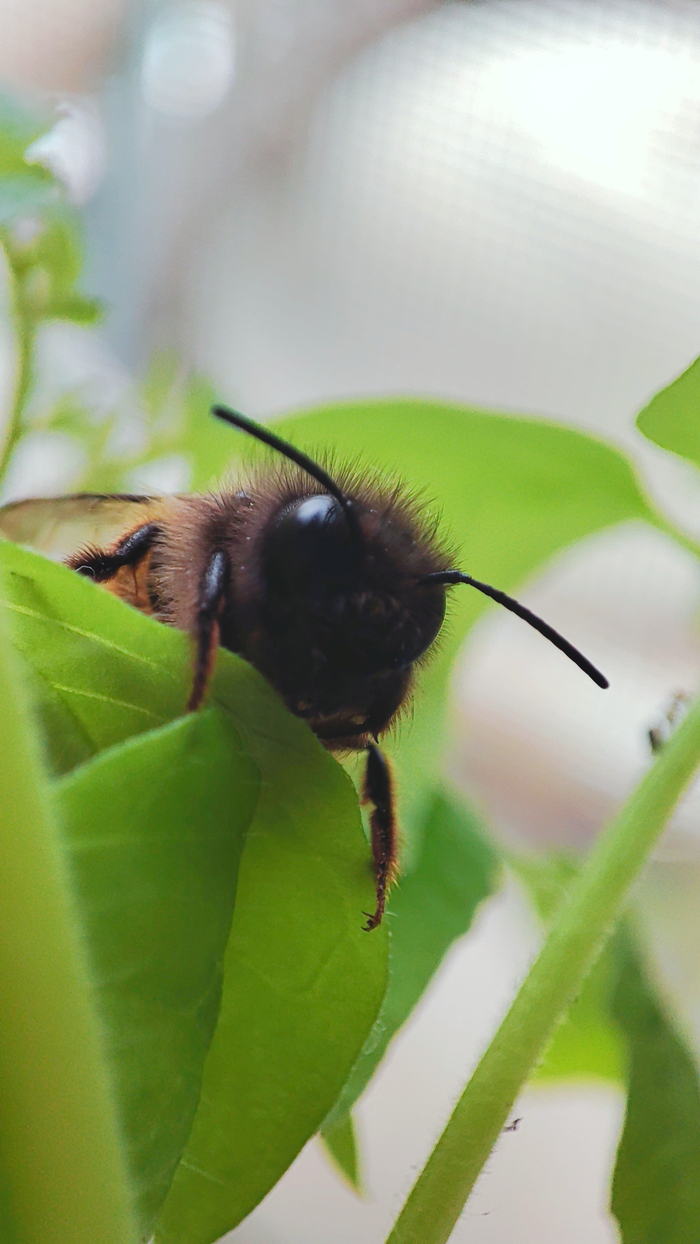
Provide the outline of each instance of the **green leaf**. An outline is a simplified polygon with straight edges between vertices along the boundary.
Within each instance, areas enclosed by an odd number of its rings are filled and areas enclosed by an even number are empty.
[[[583,982],[580,992],[565,1017],[555,1030],[552,1040],[532,1078],[533,1082],[567,1079],[602,1079],[620,1083],[625,1077],[625,1045],[619,1028],[611,1015],[610,1004],[619,968],[617,944],[613,942],[605,946],[599,958]],[[525,882],[543,921],[549,925],[566,897],[570,885],[578,871],[578,865],[560,855],[514,858],[509,861],[517,874]]]
[[[56,200],[56,181],[52,174],[42,166],[26,163],[25,153],[29,145],[49,127],[51,120],[21,106],[4,94],[0,94],[0,224],[4,224],[21,214],[37,210]]]
[[[46,425],[55,430],[65,430],[76,436],[85,448],[88,461],[82,484],[86,490],[101,492],[118,492],[131,490],[143,467],[167,458],[184,457],[189,467],[189,485],[192,491],[204,491],[222,481],[227,463],[235,451],[235,440],[230,430],[212,417],[210,411],[217,396],[209,382],[199,375],[188,372],[174,354],[167,352],[156,356],[144,381],[140,395],[143,418],[144,443],[131,453],[110,452],[110,440],[119,423],[120,413],[117,409],[107,418],[99,418],[83,407],[77,396],[65,395],[51,413]],[[99,307],[89,299],[78,299],[84,311],[71,303],[73,319],[81,313],[85,322],[99,314]]]
[[[700,1094],[697,1071],[690,1054],[646,976],[638,956],[630,941],[623,943],[620,975],[613,1002],[613,1013],[627,1041],[629,1053],[629,1076],[627,1110],[614,1173],[611,1208],[619,1223],[623,1244],[695,1244],[700,1237]]]
[[[598,1079],[620,1083],[624,1077],[625,1048],[618,1026],[611,1018],[608,1007],[616,966],[614,950],[606,947],[584,982],[578,995],[566,1017],[558,1027],[540,1065],[534,1073],[533,1082],[569,1079]]]
[[[289,714],[265,680],[243,661],[221,650],[210,699],[228,713],[261,775],[261,795],[240,864],[236,908],[224,965],[224,985],[218,1025],[205,1066],[202,1099],[185,1155],[168,1197],[156,1238],[169,1241],[210,1241],[239,1222],[270,1189],[309,1138],[316,1133],[337,1098],[377,1016],[386,985],[387,949],[385,929],[364,933],[362,914],[373,901],[372,872],[355,791],[347,776],[301,721]],[[184,709],[190,680],[191,656],[188,637],[137,612],[87,580],[22,548],[0,543],[0,562],[6,569],[6,599],[15,622],[16,643],[35,674],[36,685],[52,689],[55,729],[60,705],[94,752],[170,720]]]
[[[58,830],[53,821],[38,744],[10,648],[4,611],[0,611],[0,856],[0,977],[2,981],[2,1022],[0,1026],[0,1237],[4,1244],[71,1244],[133,1244],[135,1233],[129,1185],[121,1151],[109,1076],[79,931],[79,923],[60,853]]]
[[[25,264],[42,268],[51,276],[51,301],[71,296],[82,269],[83,263],[81,239],[77,218],[65,211],[51,216],[23,251]]]
[[[227,464],[236,454],[236,439],[228,428],[210,414],[211,408],[219,396],[207,379],[197,373],[187,372],[174,354],[165,352],[154,359],[144,384],[143,395],[150,432],[150,443],[143,461],[149,461],[168,454],[183,454],[191,467],[190,487],[194,491],[203,491],[219,483],[225,475]]]
[[[63,567],[13,544],[0,543],[0,560],[5,568],[5,603],[13,615],[13,641],[32,671],[34,700],[43,720],[47,750],[55,764],[64,756],[65,733],[72,739],[66,761],[82,760],[137,733],[165,724],[182,713],[187,699],[187,638],[143,616]]]
[[[355,1126],[352,1114],[348,1113],[340,1118],[337,1123],[323,1125],[320,1132],[322,1142],[334,1165],[353,1190],[359,1195],[363,1195],[359,1150]]]
[[[51,118],[21,105],[5,93],[0,93],[0,179],[16,173],[39,173],[45,178],[52,178],[47,170],[25,163],[25,153],[28,146],[50,127]]]
[[[241,864],[237,904],[225,967],[225,988],[218,1028],[207,1063],[201,1104],[184,1158],[167,1201],[155,1240],[173,1244],[197,1244],[212,1241],[239,1222],[269,1190],[309,1138],[316,1133],[338,1095],[377,1016],[386,985],[386,930],[364,933],[359,913],[371,909],[373,888],[366,841],[361,829],[355,792],[341,769],[294,717],[285,722],[296,746],[281,748],[268,713],[260,711],[258,737],[250,736],[250,749],[263,777],[260,801]]]
[[[27,314],[35,321],[54,318],[74,320],[79,323],[94,323],[100,314],[99,303],[77,292],[75,286],[81,274],[83,263],[81,238],[77,218],[64,209],[53,211],[45,216],[42,226],[30,240],[10,247],[10,259],[20,281],[20,296]]]
[[[427,811],[421,835],[422,848],[416,866],[391,892],[387,919],[391,931],[389,984],[378,1019],[344,1089],[327,1122],[329,1128],[340,1122],[366,1087],[395,1034],[408,1018],[453,942],[468,931],[479,904],[491,894],[498,880],[498,862],[495,852],[482,835],[476,818],[465,806],[459,805],[444,792],[434,793]]]
[[[93,325],[99,322],[102,316],[103,310],[102,304],[97,299],[84,296],[76,293],[61,295],[56,295],[48,306],[48,315],[52,318],[67,320],[83,325]]]
[[[682,375],[658,393],[637,417],[637,427],[652,442],[685,458],[700,466],[700,359],[697,359]]]
[[[204,1062],[217,1022],[222,984],[222,965],[233,913],[239,858],[258,795],[259,776],[228,716],[215,709],[178,721],[109,749],[59,782],[55,794],[99,999],[144,1234],[148,1238],[184,1148],[199,1100]]]
[[[619,452],[593,437],[546,421],[513,417],[425,400],[397,399],[339,404],[276,421],[274,428],[309,453],[332,452],[337,462],[354,461],[360,451],[364,463],[396,473],[413,490],[427,494],[426,520],[442,516],[441,526],[457,553],[457,566],[503,590],[512,591],[558,551],[586,535],[633,517],[662,525],[642,495],[630,465]],[[444,709],[450,669],[455,653],[471,626],[488,606],[482,594],[459,587],[450,593],[449,622],[442,636],[439,652],[420,675],[413,724],[400,732],[396,755],[402,804],[402,822],[410,850],[444,751]]]

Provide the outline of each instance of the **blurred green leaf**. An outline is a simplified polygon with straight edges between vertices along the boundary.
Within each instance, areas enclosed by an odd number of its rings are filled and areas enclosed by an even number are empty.
[[[391,933],[389,984],[378,1019],[326,1124],[329,1128],[340,1122],[365,1089],[395,1034],[408,1018],[453,942],[469,930],[479,904],[491,894],[498,880],[499,868],[496,853],[483,837],[478,822],[472,813],[445,793],[439,792],[433,795],[426,813],[421,835],[422,848],[416,866],[390,893],[387,919]]]
[[[15,238],[10,234],[6,234],[5,245],[18,287],[17,304],[21,313],[33,322],[55,318],[75,320],[79,323],[94,323],[100,314],[99,303],[77,292],[75,287],[82,270],[82,247],[77,218],[66,209],[58,207],[43,216],[34,233],[25,240]]]
[[[545,421],[513,417],[425,400],[396,399],[340,404],[292,416],[275,423],[275,429],[311,454],[332,452],[337,461],[355,460],[360,452],[365,463],[398,474],[410,488],[427,494],[426,519],[442,516],[441,527],[457,550],[457,566],[505,591],[512,591],[555,553],[588,534],[631,518],[660,523],[644,498],[629,464],[618,451],[591,436]],[[458,647],[488,603],[477,591],[456,589],[450,594],[449,617],[437,655],[420,675],[413,722],[400,732],[396,753],[404,830],[414,836],[443,754],[445,701],[450,668]],[[576,633],[566,636],[576,644]]]
[[[69,320],[82,325],[93,325],[101,320],[102,312],[102,304],[96,299],[74,293],[63,296],[58,295],[53,298],[47,310],[51,318]]]
[[[26,163],[25,153],[29,145],[50,127],[50,119],[20,105],[0,92],[0,224],[5,224],[18,215],[41,209],[56,199],[56,182],[52,174],[44,166]]]
[[[222,481],[228,461],[235,456],[235,437],[230,434],[232,430],[211,416],[211,407],[217,400],[216,391],[203,376],[185,370],[175,355],[164,352],[155,358],[144,383],[143,395],[150,431],[150,442],[146,461],[170,454],[182,454],[187,458],[191,472],[190,486],[193,491],[204,491]]]
[[[44,228],[37,232],[27,249],[31,264],[40,266],[51,274],[54,297],[70,294],[82,271],[83,261],[81,235],[77,218],[66,212],[49,219]]]
[[[613,1002],[613,1014],[627,1041],[629,1053],[628,1097],[626,1116],[613,1179],[611,1208],[619,1223],[623,1244],[696,1244],[700,1236],[700,1094],[696,1065],[647,977],[631,941],[620,939],[620,974]]]
[[[218,1025],[205,1066],[202,1099],[183,1160],[168,1197],[156,1237],[169,1243],[211,1240],[239,1222],[270,1189],[309,1138],[316,1133],[337,1098],[377,1016],[386,985],[387,942],[384,928],[367,935],[361,928],[374,891],[367,841],[361,826],[356,794],[347,776],[301,721],[290,715],[265,680],[244,662],[221,650],[211,698],[230,716],[261,775],[261,794],[241,858],[235,914],[224,964],[224,985]],[[94,752],[171,720],[184,709],[190,680],[191,658],[187,636],[144,616],[76,574],[6,542],[0,546],[17,646],[35,674],[35,695],[43,685],[51,688],[54,730],[60,706]]]
[[[0,93],[0,177],[26,172],[32,175],[41,174],[42,177],[51,179],[51,175],[43,167],[25,163],[25,154],[27,147],[49,128],[51,122],[50,118],[22,105],[5,93]]]
[[[566,1079],[601,1079],[621,1083],[625,1073],[625,1044],[621,1033],[611,1013],[611,1001],[619,969],[619,955],[615,939],[604,947],[598,960],[586,978],[579,994],[563,1020],[556,1028],[553,1038],[532,1078],[532,1082]],[[579,869],[575,862],[560,855],[510,858],[509,862],[518,876],[526,885],[543,922],[549,924],[566,896],[568,887]]]
[[[625,1043],[609,1009],[617,968],[615,945],[608,944],[586,979],[579,994],[565,1018],[555,1031],[552,1041],[532,1079],[533,1083],[565,1079],[601,1079],[619,1083],[624,1080],[625,1054]]]
[[[359,1149],[354,1121],[351,1113],[347,1113],[340,1118],[337,1123],[323,1125],[320,1132],[322,1142],[333,1163],[350,1186],[358,1195],[362,1195],[363,1191],[361,1175]]]
[[[202,376],[187,371],[174,354],[164,353],[155,358],[143,383],[140,395],[140,404],[143,417],[143,440],[132,452],[111,449],[110,442],[121,421],[119,409],[100,417],[88,409],[77,394],[65,394],[49,414],[45,425],[53,430],[64,430],[75,436],[86,450],[87,464],[82,484],[86,490],[109,493],[144,489],[139,477],[145,467],[165,459],[182,456],[189,470],[189,489],[202,492],[222,481],[227,463],[234,451],[235,441],[230,430],[211,417],[210,410],[216,399],[215,390]],[[82,300],[86,322],[96,306],[89,300]]]
[[[700,359],[696,359],[683,374],[653,397],[637,418],[637,427],[652,442],[685,458],[700,466]]]
[[[222,967],[234,906],[239,858],[258,795],[259,777],[228,716],[210,709],[112,747],[59,782],[55,795],[97,989],[144,1234],[148,1238],[186,1142],[199,1100],[204,1062],[217,1022],[223,975]]]

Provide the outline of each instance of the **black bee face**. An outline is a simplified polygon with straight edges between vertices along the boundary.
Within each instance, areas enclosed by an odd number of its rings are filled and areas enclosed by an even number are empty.
[[[429,648],[441,628],[445,607],[445,588],[421,585],[405,560],[393,557],[383,538],[372,539],[370,522],[359,511],[359,539],[338,501],[329,495],[318,494],[295,499],[266,528],[261,554],[265,588],[262,608],[264,633],[275,638],[271,647],[277,668],[269,674],[295,712],[310,716],[329,715],[351,707],[370,715],[374,700],[397,697],[399,703],[406,693],[406,672]]]
[[[340,504],[335,498],[323,494],[303,497],[285,507],[271,525],[265,536],[263,556],[263,567],[269,590],[275,595],[285,595],[297,602],[324,599],[335,592],[346,589],[357,576],[364,551],[354,538]]]

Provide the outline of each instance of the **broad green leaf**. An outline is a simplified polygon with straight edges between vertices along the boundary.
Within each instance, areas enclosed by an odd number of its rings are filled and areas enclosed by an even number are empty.
[[[688,459],[700,467],[700,359],[696,359],[683,374],[653,397],[637,418],[637,427],[650,440],[661,447]]]
[[[369,854],[352,783],[303,723],[289,714],[265,680],[244,662],[222,650],[210,698],[230,715],[262,777],[261,794],[239,868],[236,908],[224,965],[224,987],[217,1030],[205,1066],[202,1100],[185,1156],[167,1199],[157,1238],[170,1242],[212,1240],[243,1218],[272,1186],[330,1112],[376,1018],[386,985],[386,930],[364,933],[362,914],[374,900]],[[79,576],[28,551],[6,543],[0,545],[17,644],[35,674],[35,690],[45,684],[51,688],[54,730],[61,704],[94,752],[171,720],[183,710],[190,680],[191,656],[187,637],[142,615]]]
[[[173,1244],[198,1244],[213,1241],[250,1212],[319,1127],[334,1104],[374,1022],[386,987],[386,930],[364,933],[359,913],[372,909],[373,889],[367,845],[361,829],[354,790],[342,770],[294,718],[285,716],[285,729],[293,746],[280,747],[279,728],[260,697],[256,725],[259,735],[248,734],[250,750],[264,777],[258,811],[247,840],[239,876],[238,899],[225,966],[225,988],[219,1023],[206,1066],[202,1099],[184,1159],[167,1200],[155,1240]],[[226,661],[218,691],[226,705],[234,705],[236,690],[244,702],[245,682]],[[237,725],[245,714],[236,704]],[[259,679],[244,666],[253,683]]]
[[[621,940],[621,970],[613,1001],[613,1014],[627,1041],[629,1066],[627,1111],[613,1179],[611,1209],[620,1224],[622,1244],[696,1244],[700,1236],[700,1094],[697,1071],[692,1058],[649,980],[631,943]]]
[[[542,420],[519,418],[426,400],[396,399],[340,404],[288,417],[275,424],[276,430],[310,453],[331,451],[338,462],[357,459],[404,479],[411,490],[425,492],[427,520],[440,516],[442,529],[457,552],[458,567],[504,590],[513,591],[555,553],[588,534],[631,518],[659,522],[641,493],[630,465],[617,450],[588,435]],[[396,754],[402,800],[404,831],[414,836],[444,748],[444,708],[451,661],[472,624],[488,606],[485,598],[474,590],[455,588],[450,594],[449,618],[437,655],[420,675],[413,724],[400,730]]]
[[[63,567],[9,543],[0,543],[0,559],[5,568],[5,602],[13,616],[13,641],[32,671],[32,693],[44,726],[49,757],[57,764],[63,757],[64,728],[72,741],[68,761],[82,760],[137,733],[159,727],[181,714],[187,699],[187,638],[144,617]]]
[[[184,1148],[199,1100],[203,1066],[217,1022],[223,977],[222,966],[234,908],[239,859],[258,796],[259,776],[227,714],[209,709],[112,747],[59,782],[54,793],[97,990],[144,1235],[148,1238]]]
[[[324,1146],[333,1163],[353,1190],[359,1195],[363,1194],[359,1148],[354,1121],[351,1113],[347,1113],[340,1118],[337,1123],[324,1124],[319,1134]]]
[[[421,834],[422,847],[416,866],[391,892],[387,918],[391,932],[389,985],[376,1023],[344,1089],[327,1122],[328,1127],[338,1124],[364,1090],[397,1031],[405,1023],[452,943],[469,930],[479,904],[492,893],[498,878],[498,862],[495,852],[482,836],[476,819],[465,806],[459,805],[445,793],[434,793],[428,808]]]

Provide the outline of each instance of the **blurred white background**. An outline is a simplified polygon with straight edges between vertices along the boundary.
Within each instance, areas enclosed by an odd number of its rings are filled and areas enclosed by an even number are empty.
[[[86,213],[89,261],[85,285],[113,309],[100,333],[57,324],[43,335],[41,382],[47,393],[80,384],[93,402],[129,389],[155,348],[168,345],[209,374],[232,404],[265,418],[293,406],[349,396],[415,392],[563,419],[613,439],[633,455],[656,500],[689,532],[700,535],[700,491],[694,471],[642,441],[632,425],[638,407],[700,354],[700,10],[694,0],[486,0],[436,5],[432,0],[133,0],[0,0],[0,77],[11,88],[56,101],[61,116],[36,156],[52,163]],[[614,685],[604,698],[512,618],[489,616],[476,630],[457,674],[451,773],[486,809],[511,843],[585,846],[648,762],[646,730],[660,721],[677,690],[694,691],[700,682],[697,567],[667,539],[630,525],[571,550],[521,594],[602,665]],[[360,1202],[344,1189],[314,1142],[261,1207],[229,1237],[242,1244],[379,1244],[536,947],[538,933],[520,896],[510,887],[483,911],[474,933],[453,952],[359,1109],[368,1198]],[[520,1127],[502,1138],[453,1237],[457,1244],[610,1244],[617,1237],[604,1205],[623,1103],[613,1088],[602,1085],[531,1090],[516,1108]],[[691,792],[639,894],[663,985],[677,999],[690,1035],[700,1044],[700,795]],[[56,459],[24,463],[13,488],[69,489],[76,464]],[[5,391],[12,371],[12,343],[4,330]]]

